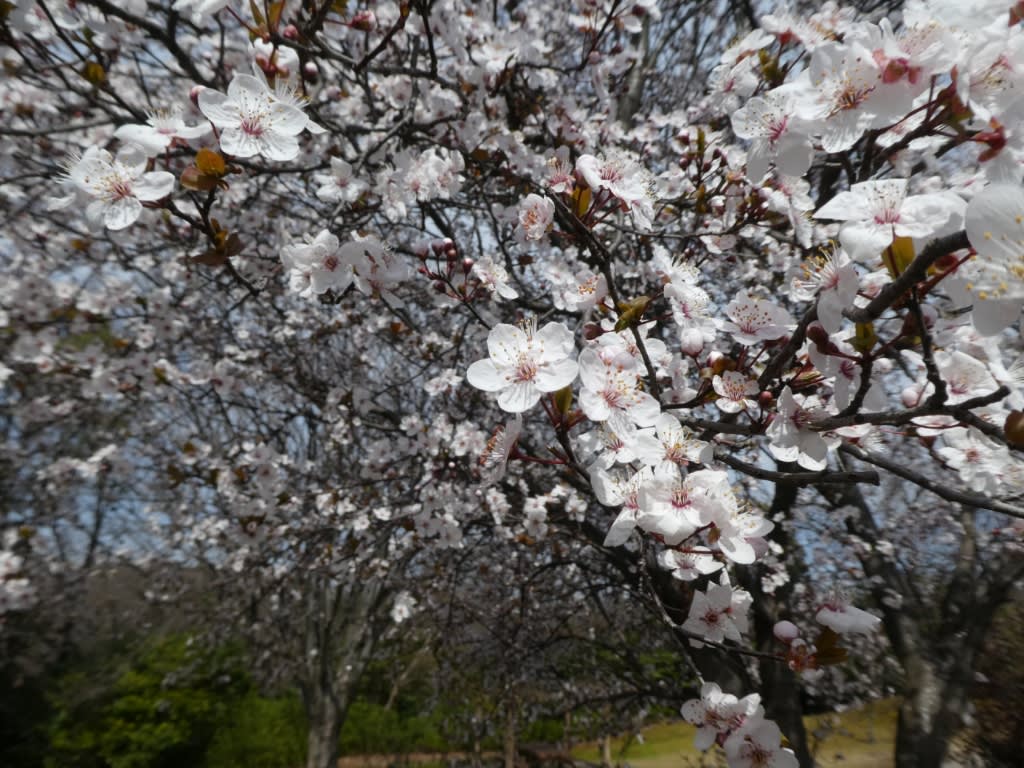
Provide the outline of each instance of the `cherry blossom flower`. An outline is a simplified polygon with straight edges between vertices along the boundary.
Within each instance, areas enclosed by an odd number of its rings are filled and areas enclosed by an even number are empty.
[[[351,203],[359,199],[366,189],[368,185],[353,175],[353,170],[350,164],[340,158],[332,157],[330,161],[331,167],[331,174],[313,174],[313,182],[320,185],[316,193],[318,199],[330,203]]]
[[[885,126],[896,121],[910,105],[910,100],[902,92],[877,90],[882,83],[881,72],[871,52],[861,44],[844,45],[837,43],[827,43],[814,50],[809,68],[802,79],[797,81],[801,98],[798,102],[796,112],[800,117],[821,127],[821,141],[825,152],[834,153],[849,150],[866,130]]]
[[[655,469],[655,474],[675,477],[680,469],[691,463],[708,463],[713,457],[713,447],[708,443],[700,440],[671,413],[662,413],[655,424],[657,436],[641,435],[638,439],[638,456],[642,461]]]
[[[563,146],[558,149],[554,155],[548,159],[549,174],[547,180],[547,186],[552,192],[569,195],[575,190],[575,177],[568,147]]]
[[[975,326],[982,335],[992,335],[1000,331],[1016,319],[1024,302],[1024,188],[1017,184],[998,183],[989,185],[972,199],[966,208],[965,227],[968,239],[979,256],[970,262],[966,269],[970,289],[975,298],[973,317]]]
[[[592,467],[590,472],[591,484],[600,503],[609,506],[623,506],[619,514],[607,533],[603,545],[607,547],[618,546],[626,542],[636,526],[637,515],[639,511],[639,498],[640,488],[654,476],[649,466],[625,477],[620,473],[611,473],[602,468]]]
[[[724,570],[719,584],[710,584],[705,592],[695,591],[686,622],[681,626],[683,630],[698,636],[708,642],[720,643],[727,639],[741,643],[743,634],[749,627],[747,614],[751,603],[751,596],[744,590],[732,587]],[[702,647],[700,640],[691,638],[691,645]]]
[[[799,764],[793,751],[781,746],[782,734],[777,724],[767,719],[752,717],[730,735],[723,745],[730,768],[798,768]]]
[[[735,413],[752,408],[756,404],[748,396],[759,394],[760,388],[755,380],[738,371],[725,371],[720,375],[715,375],[712,382],[714,390],[719,397],[716,401],[718,408],[726,413]]]
[[[816,613],[815,620],[839,634],[870,634],[877,630],[881,623],[881,619],[851,605],[846,597],[836,590],[826,603]]]
[[[962,481],[970,490],[980,493],[996,495],[1004,485],[1005,470],[1009,463],[1009,455],[1006,448],[995,443],[976,430],[956,427],[940,431],[944,445],[936,450],[949,468],[958,472]]]
[[[596,429],[580,436],[580,447],[582,455],[596,455],[592,465],[604,468],[610,467],[617,463],[622,464],[629,464],[638,459],[637,437],[646,434],[653,434],[653,428],[637,429],[632,422],[620,420],[615,429],[608,421],[599,423]]]
[[[485,256],[475,261],[471,270],[471,274],[476,277],[491,294],[509,300],[517,298],[518,294],[509,283],[510,277],[504,266],[494,261],[490,256]]]
[[[492,485],[504,477],[510,456],[520,436],[523,424],[521,416],[517,414],[515,418],[511,419],[503,426],[498,426],[486,445],[479,460],[482,470],[482,484],[487,485]]]
[[[128,124],[120,126],[113,135],[124,142],[137,145],[150,157],[158,155],[168,148],[175,139],[186,141],[207,135],[211,129],[207,123],[194,126],[186,126],[179,109],[168,112],[158,112],[151,115],[146,124]]]
[[[618,430],[630,422],[641,427],[654,426],[661,412],[658,402],[650,395],[638,389],[638,373],[635,359],[625,350],[603,354],[594,347],[589,347],[580,354],[578,362],[581,383],[580,402],[584,412],[592,421],[610,421],[612,429]]]
[[[550,527],[547,524],[547,518],[546,497],[531,497],[527,499],[524,505],[524,510],[525,518],[524,527],[526,534],[537,540],[544,539]]]
[[[552,224],[554,215],[554,202],[548,198],[531,193],[520,203],[518,217],[523,238],[528,241],[542,239],[550,228]]]
[[[345,260],[339,251],[340,245],[339,239],[327,230],[323,230],[314,238],[303,244],[287,246],[282,250],[282,261],[290,271],[292,289],[304,294],[308,291],[318,295],[332,289],[340,294],[345,292],[353,282],[355,276],[352,263]]]
[[[858,292],[859,278],[850,258],[843,249],[836,248],[826,251],[804,264],[802,276],[795,277],[792,282],[792,294],[794,299],[808,301],[818,298],[817,316],[820,323],[828,334],[836,334],[842,327],[844,310],[852,306]]]
[[[211,89],[204,89],[199,93],[198,104],[201,111],[220,131],[220,145],[225,152],[241,159],[261,155],[272,161],[288,161],[298,156],[299,150],[297,135],[307,128],[310,120],[297,105],[287,103],[269,89],[265,81],[252,75],[239,73],[235,75],[228,87],[227,95]]]
[[[417,604],[417,600],[406,591],[402,591],[395,597],[390,614],[393,622],[399,624],[410,618]]]
[[[659,565],[669,571],[673,577],[682,581],[692,581],[703,575],[713,573],[721,569],[725,564],[715,559],[714,555],[687,551],[680,551],[667,549],[659,553],[658,558]]]
[[[730,320],[720,322],[722,330],[731,334],[738,343],[747,346],[784,337],[796,322],[786,310],[768,301],[753,298],[747,291],[743,291],[727,305],[725,311]]]
[[[503,410],[513,413],[525,412],[539,401],[542,393],[554,392],[571,384],[578,374],[577,362],[568,358],[575,346],[572,333],[561,323],[549,323],[537,332],[535,323],[519,327],[499,323],[490,332],[487,343],[490,358],[474,362],[467,371],[466,378],[471,385],[485,391],[498,393],[498,404]]]
[[[23,559],[19,556],[7,550],[0,550],[0,622],[5,614],[14,611],[24,610],[31,605],[35,597],[35,591],[30,581],[22,575]]]
[[[860,386],[863,367],[859,360],[859,354],[847,341],[829,341],[827,351],[823,351],[813,344],[808,347],[808,355],[811,362],[824,377],[832,379],[833,393],[833,405],[840,410],[848,406]],[[884,408],[886,403],[885,392],[873,382],[870,386],[863,402],[864,409],[873,410]]]
[[[586,154],[579,157],[575,166],[577,172],[594,193],[604,189],[621,203],[624,210],[631,213],[637,226],[649,230],[654,212],[653,205],[653,184],[647,172],[637,163],[622,155],[615,155],[600,158]]]
[[[607,284],[605,275],[586,269],[574,275],[573,281],[566,285],[562,296],[565,307],[569,311],[581,312],[591,309],[603,301],[607,295]]]
[[[173,174],[163,171],[144,172],[148,161],[141,150],[131,147],[124,149],[114,158],[106,151],[93,145],[69,170],[67,180],[77,191],[94,198],[86,207],[86,217],[92,224],[104,226],[112,230],[121,230],[133,224],[141,215],[144,202],[154,202],[168,196],[174,188],[175,180]],[[54,201],[51,207],[67,207],[74,197]]]
[[[804,398],[800,395],[795,396],[787,385],[782,391],[778,399],[778,412],[765,433],[770,438],[769,450],[778,461],[796,462],[807,470],[819,471],[827,468],[827,456],[830,444],[821,434],[807,428],[814,421],[817,402],[816,398]]]
[[[737,503],[725,506],[731,514],[718,516],[713,521],[718,532],[717,545],[725,555],[735,563],[751,564],[768,552],[768,545],[764,537],[774,529],[774,523],[762,516],[742,509]]]
[[[741,727],[748,718],[759,718],[764,714],[759,694],[751,694],[740,700],[734,695],[722,692],[717,683],[707,682],[702,685],[700,693],[701,698],[690,700],[684,703],[681,709],[681,715],[688,722],[697,727],[695,746],[702,751],[706,750],[714,744],[720,735],[725,735]]]
[[[688,474],[683,480],[677,474],[673,476],[657,474],[640,489],[637,525],[646,531],[660,535],[668,545],[675,545],[690,537],[700,528],[710,524],[717,519],[730,516],[736,499],[729,486],[727,473],[713,470],[702,470]]]
[[[946,223],[955,210],[963,207],[962,201],[952,195],[929,194],[907,197],[907,179],[880,180],[854,184],[849,191],[839,193],[814,214],[815,218],[849,222],[840,230],[840,242],[853,259],[865,261],[877,259],[883,249],[891,245],[895,237],[923,238],[932,235]]]
[[[707,293],[698,286],[680,282],[672,282],[664,288],[664,296],[669,302],[678,331],[683,353],[695,356],[701,352],[705,344],[714,341],[716,330],[715,322],[709,313],[710,299]]]
[[[999,387],[984,362],[960,350],[950,352],[942,351],[935,354],[936,364],[947,386],[948,403],[952,404],[959,403],[974,397],[985,395],[995,391]]]
[[[756,96],[750,99],[732,115],[733,130],[738,137],[752,141],[747,160],[747,175],[753,181],[758,181],[767,173],[769,162],[774,161],[779,173],[791,176],[800,176],[809,168],[813,155],[813,149],[810,138],[810,125],[794,114],[794,99],[789,92],[776,88],[762,97]]]

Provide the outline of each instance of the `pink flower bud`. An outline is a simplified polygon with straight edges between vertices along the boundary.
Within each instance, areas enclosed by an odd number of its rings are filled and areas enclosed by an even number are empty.
[[[773,633],[778,640],[787,644],[791,643],[799,637],[799,629],[791,622],[783,620],[774,624]]]
[[[921,394],[918,388],[914,386],[907,386],[901,393],[901,401],[904,406],[908,408],[914,407],[919,404]]]
[[[702,350],[704,345],[703,334],[699,329],[689,329],[681,334],[681,341],[680,346],[682,353],[691,356],[699,355]]]
[[[281,33],[284,38],[291,40],[297,40],[299,36],[299,31],[297,27],[293,24],[289,24],[283,28]]]
[[[356,13],[348,24],[349,27],[362,31],[370,31],[376,27],[377,21],[374,12],[367,10]]]
[[[205,86],[200,85],[196,85],[191,88],[190,92],[189,97],[194,106],[198,109],[198,98],[200,93],[205,90]]]

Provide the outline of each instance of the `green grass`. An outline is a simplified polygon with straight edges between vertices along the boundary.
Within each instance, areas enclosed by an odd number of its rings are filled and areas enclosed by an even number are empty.
[[[804,719],[818,765],[824,768],[881,768],[892,765],[898,703],[894,698],[872,703],[860,709],[838,714],[814,715]],[[617,738],[612,741],[612,760],[619,763],[628,762],[632,768],[678,768],[701,765],[716,766],[714,752],[719,748],[713,748],[705,755],[693,747],[695,728],[684,722],[679,721],[653,725],[643,730],[643,744],[635,739]],[[580,745],[572,751],[577,758],[600,763],[600,744],[592,742]]]

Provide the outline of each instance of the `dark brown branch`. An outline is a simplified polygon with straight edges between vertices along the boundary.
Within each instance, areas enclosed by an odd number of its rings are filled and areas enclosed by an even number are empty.
[[[766,469],[740,460],[722,451],[716,451],[715,459],[750,477],[781,483],[800,485],[846,485],[854,483],[866,483],[877,486],[881,482],[878,473],[872,470],[861,470],[834,472],[826,471],[784,472]]]
[[[877,466],[899,477],[923,488],[946,500],[974,507],[987,509],[1024,520],[1024,508],[995,499],[981,494],[953,489],[909,468],[903,463],[887,459],[853,445],[845,444],[840,447],[840,451],[867,463]]]
[[[903,273],[881,290],[878,295],[862,308],[849,308],[844,311],[843,315],[855,323],[866,323],[874,321],[905,293],[918,283],[926,278],[928,269],[942,257],[959,250],[969,248],[970,244],[965,231],[960,231],[931,241],[915,258]]]

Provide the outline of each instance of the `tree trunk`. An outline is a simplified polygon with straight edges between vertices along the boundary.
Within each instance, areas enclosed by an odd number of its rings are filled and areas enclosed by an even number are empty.
[[[951,693],[943,683],[941,671],[925,660],[919,658],[904,660],[906,678],[904,700],[899,711],[896,740],[895,761],[896,768],[940,768],[948,750],[950,740],[959,724],[959,720],[965,701],[950,701],[945,698]]]
[[[306,768],[335,768],[338,760],[340,730],[343,723],[343,713],[335,700],[325,692],[319,692],[307,706],[308,726]]]
[[[775,722],[788,740],[801,768],[812,768],[814,764],[803,719],[800,681],[795,673],[783,662],[773,659],[761,659],[758,664],[766,716]],[[740,573],[740,582],[753,597],[752,621],[756,645],[760,651],[770,652],[778,649],[773,628],[778,621],[792,617],[792,584],[797,582],[805,568],[801,559],[798,545],[792,540],[784,526],[778,526],[770,537],[781,545],[790,558],[790,582],[767,594],[762,588],[762,567],[754,565]],[[799,491],[795,485],[779,483],[775,489],[775,494],[767,518],[772,519],[781,514],[789,519]],[[777,462],[779,471],[793,471],[796,467],[793,463]]]
[[[516,703],[513,697],[509,696],[506,702],[506,716],[504,730],[504,768],[515,768],[516,764],[516,754],[517,708]]]
[[[339,736],[358,683],[368,664],[374,648],[376,639],[373,617],[378,612],[383,586],[381,580],[352,578],[350,582],[338,585],[315,575],[308,583],[305,598],[308,606],[305,629],[305,663],[300,687],[308,723],[306,768],[336,768],[339,749]]]
[[[602,738],[602,743],[601,762],[602,768],[612,768],[611,739],[611,735],[605,734]]]

